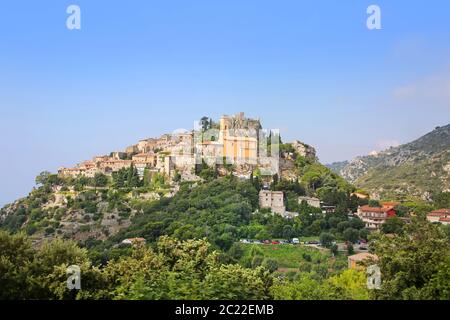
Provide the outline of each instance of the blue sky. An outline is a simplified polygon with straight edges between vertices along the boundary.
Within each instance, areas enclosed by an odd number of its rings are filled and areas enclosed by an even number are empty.
[[[450,123],[450,1],[382,1],[346,0],[286,1],[282,0],[172,1],[28,1],[17,0],[2,3],[0,14],[0,149],[0,205],[27,194],[34,184],[34,177],[43,170],[56,171],[59,166],[68,165],[133,144],[138,140],[182,128],[191,129],[194,121],[204,115],[214,117],[244,111],[250,116],[261,117],[264,127],[280,129],[284,140],[299,139],[315,146],[323,163],[342,160],[417,138],[437,126]],[[366,8],[371,4],[379,4],[382,14],[382,30],[368,30]],[[66,29],[67,8],[72,3],[81,7],[81,30]]]

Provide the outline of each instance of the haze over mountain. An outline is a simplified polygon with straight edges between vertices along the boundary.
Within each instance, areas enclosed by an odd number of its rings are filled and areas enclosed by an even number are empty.
[[[369,155],[358,157],[350,161],[336,162],[327,166],[338,173],[348,181],[369,192],[375,198],[400,198],[409,195],[428,199],[432,193],[450,190],[450,124],[442,127],[437,127],[431,132],[412,142]]]

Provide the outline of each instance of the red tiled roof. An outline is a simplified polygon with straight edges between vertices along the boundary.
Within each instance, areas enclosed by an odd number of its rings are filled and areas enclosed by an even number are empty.
[[[450,209],[437,209],[439,210],[435,210],[431,212],[429,213],[431,214],[443,214],[450,215]]]
[[[445,217],[446,215],[447,214],[436,212],[430,212],[432,213],[428,213],[427,216],[434,217]]]
[[[438,220],[441,222],[450,222],[450,217],[443,217]]]

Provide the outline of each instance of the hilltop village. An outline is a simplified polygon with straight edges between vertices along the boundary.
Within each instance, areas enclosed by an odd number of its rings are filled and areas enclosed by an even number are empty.
[[[233,116],[224,115],[220,119],[218,124],[205,117],[200,122],[200,128],[187,132],[165,134],[158,138],[145,139],[121,151],[113,152],[109,155],[95,156],[90,160],[84,161],[72,168],[61,167],[58,171],[58,175],[66,177],[74,177],[83,176],[92,178],[98,173],[109,175],[124,168],[135,167],[141,179],[146,169],[151,173],[159,173],[171,179],[178,173],[182,181],[194,181],[198,179],[195,175],[196,166],[205,163],[209,166],[216,166],[220,174],[224,172],[225,165],[232,165],[234,176],[249,179],[251,174],[256,170],[269,179],[275,175],[288,174],[293,165],[289,158],[289,154],[283,154],[280,162],[278,150],[268,150],[268,139],[270,140],[271,131],[263,130],[259,119],[246,118],[242,112]],[[305,157],[315,158],[315,148],[295,140],[292,145],[299,154]]]
[[[260,120],[245,117],[245,113],[241,112],[233,116],[223,115],[217,124],[211,118],[203,117],[199,122],[197,128],[189,132],[181,132],[170,134],[165,134],[158,138],[145,139],[120,151],[113,152],[109,155],[96,156],[91,160],[84,161],[73,168],[62,167],[58,171],[58,176],[76,178],[81,176],[92,178],[99,174],[108,176],[131,167],[135,169],[140,179],[147,175],[161,174],[167,181],[187,181],[194,182],[202,179],[197,175],[199,166],[213,167],[219,176],[225,176],[230,173],[241,180],[250,180],[256,173],[264,184],[259,193],[259,207],[270,211],[287,219],[298,217],[298,212],[291,212],[286,209],[286,200],[284,192],[270,189],[274,181],[280,179],[294,182],[298,180],[295,162],[295,156],[316,161],[316,152],[314,148],[299,141],[289,142],[289,148],[284,148],[280,140],[280,136],[271,131],[263,130]],[[395,206],[400,203],[383,203],[378,206],[361,205],[353,214],[364,222],[368,230],[380,230],[381,226],[388,218],[396,216]],[[328,205],[315,196],[297,196],[298,205],[304,202],[311,207],[319,209],[326,213],[333,213],[336,206]],[[367,199],[367,195],[354,193],[358,198]],[[171,195],[178,191],[175,186]]]
[[[366,230],[380,230],[385,222],[398,215],[405,224],[410,219],[399,211],[399,202],[372,202],[364,191],[357,192],[353,186],[318,162],[315,148],[299,141],[284,144],[278,131],[263,129],[260,119],[247,118],[242,112],[232,116],[223,115],[217,123],[206,116],[200,119],[193,130],[166,134],[158,138],[144,139],[122,150],[94,157],[71,168],[61,167],[56,176],[48,173],[39,179],[39,184],[52,184],[52,195],[42,203],[43,210],[59,212],[64,210],[59,223],[53,222],[61,232],[82,239],[87,237],[106,238],[108,234],[114,234],[131,224],[133,217],[143,211],[131,205],[129,201],[150,201],[174,197],[184,183],[196,185],[222,177],[233,177],[239,181],[257,182],[258,197],[255,212],[270,212],[285,219],[294,221],[299,215],[302,204],[307,206],[305,210],[329,215],[337,212],[347,214],[349,218],[356,217],[363,222]],[[0,216],[0,220],[14,220],[12,213],[22,209],[33,210],[28,206],[24,206],[22,201],[17,201],[4,209]],[[447,216],[439,215],[439,223],[448,224]],[[35,224],[26,219],[25,224],[31,224],[39,230],[41,223]],[[47,226],[49,236],[54,228]],[[14,222],[15,228],[22,225],[18,222]],[[38,193],[39,188],[30,195]],[[103,192],[100,198],[98,190]],[[103,230],[98,235],[96,230]],[[86,207],[85,201],[91,204]]]
[[[60,235],[65,235],[82,241],[90,238],[105,239],[128,227],[144,212],[146,204],[174,197],[187,186],[178,198],[182,198],[192,190],[200,190],[199,186],[212,184],[224,178],[252,186],[251,193],[256,192],[255,198],[251,198],[251,211],[256,217],[258,212],[283,218],[284,223],[293,224],[311,214],[316,218],[304,221],[305,234],[318,235],[323,231],[329,231],[339,238],[343,230],[337,231],[337,225],[329,224],[313,226],[316,219],[329,219],[334,216],[344,220],[356,219],[367,231],[377,231],[383,229],[386,222],[401,224],[410,223],[410,214],[417,210],[405,208],[404,203],[371,200],[365,191],[358,189],[318,162],[315,148],[299,141],[284,144],[278,131],[264,129],[259,119],[247,118],[242,112],[232,116],[223,115],[217,123],[208,117],[201,118],[191,131],[177,132],[143,140],[122,150],[94,157],[71,168],[61,167],[56,175],[46,172],[41,173],[36,180],[39,187],[33,190],[27,198],[18,200],[0,211],[0,222],[15,230],[25,228],[38,239]],[[423,209],[430,214],[427,220],[445,225],[450,223],[447,211],[439,212],[431,211],[438,208]],[[222,187],[220,192],[225,192],[228,188]]]
[[[47,250],[50,242],[59,256],[60,246],[81,246],[94,266],[100,266],[109,274],[108,268],[118,261],[120,270],[133,269],[132,274],[141,271],[143,261],[157,260],[137,257],[136,263],[129,264],[135,248],[160,246],[163,253],[170,246],[177,252],[185,245],[188,252],[182,258],[191,257],[194,243],[206,243],[219,253],[221,259],[213,259],[230,266],[232,278],[237,267],[254,274],[264,272],[285,280],[284,286],[294,286],[306,276],[327,290],[336,275],[345,277],[345,283],[358,281],[360,289],[357,298],[369,299],[364,276],[365,268],[372,260],[388,264],[397,253],[410,252],[414,255],[411,259],[433,252],[432,267],[423,280],[417,280],[419,285],[444,272],[450,232],[450,210],[449,193],[439,194],[433,203],[371,198],[365,190],[359,189],[319,162],[314,148],[299,141],[285,143],[277,130],[264,130],[259,119],[251,119],[240,113],[233,116],[222,116],[218,122],[204,116],[191,131],[174,133],[143,140],[122,150],[95,157],[72,168],[60,168],[56,175],[45,171],[36,176],[36,186],[28,196],[0,209],[0,237],[6,238],[27,236],[34,250]],[[405,270],[424,262],[406,259]],[[397,277],[387,273],[388,267],[384,269],[384,280]],[[337,291],[329,297],[342,297],[341,287]],[[275,296],[286,297],[281,287]],[[430,292],[426,287],[421,295],[428,297]],[[155,274],[161,274],[160,264],[150,263],[158,266]],[[448,244],[436,250],[435,243]],[[411,249],[411,238],[416,249]],[[45,270],[39,274],[47,277]],[[393,249],[394,242],[399,249]]]

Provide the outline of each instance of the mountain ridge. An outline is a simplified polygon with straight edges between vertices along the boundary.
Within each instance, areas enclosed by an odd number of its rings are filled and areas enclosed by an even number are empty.
[[[437,127],[432,131],[411,142],[387,149],[372,155],[360,156],[348,161],[336,162],[326,166],[339,174],[345,179],[360,188],[366,189],[373,197],[378,198],[382,197],[401,198],[408,194],[417,197],[428,199],[432,193],[450,190],[450,124]]]

